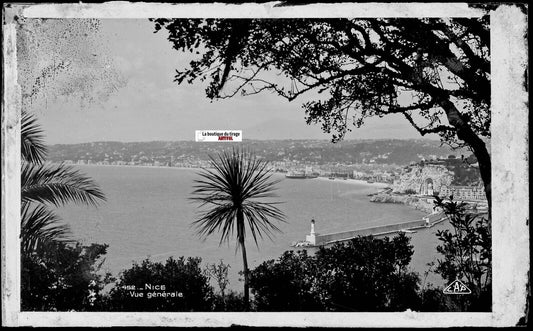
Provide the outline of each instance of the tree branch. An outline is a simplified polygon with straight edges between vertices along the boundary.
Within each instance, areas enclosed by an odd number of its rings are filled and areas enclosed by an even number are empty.
[[[426,127],[423,128],[418,126],[414,121],[409,113],[405,112],[403,113],[405,117],[414,128],[423,136],[427,134],[436,133],[442,133],[451,132],[455,131],[455,128],[450,126],[442,125],[430,128]]]

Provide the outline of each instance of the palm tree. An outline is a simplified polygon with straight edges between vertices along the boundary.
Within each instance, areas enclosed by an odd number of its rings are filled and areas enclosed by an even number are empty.
[[[98,186],[91,178],[84,175],[74,168],[64,164],[44,164],[47,151],[43,138],[43,132],[36,119],[33,115],[23,111],[21,123],[21,154],[22,158],[21,181],[21,246],[23,254],[29,254],[48,243],[62,241],[69,241],[69,235],[70,231],[68,226],[60,223],[60,218],[49,208],[53,206],[58,207],[70,202],[95,206],[101,201],[105,201],[105,196]]]
[[[257,236],[263,239],[263,232],[270,238],[273,231],[281,231],[269,220],[271,219],[285,222],[285,216],[275,205],[280,202],[265,202],[260,199],[276,197],[273,192],[279,180],[272,180],[267,168],[268,163],[259,159],[249,152],[234,148],[231,153],[226,151],[219,154],[217,158],[210,156],[212,169],[204,169],[199,173],[200,179],[195,180],[194,190],[190,199],[196,202],[200,203],[199,208],[206,206],[211,208],[200,212],[199,218],[192,223],[197,227],[199,235],[205,238],[217,231],[221,232],[220,244],[227,242],[236,228],[236,250],[240,248],[242,252],[244,280],[244,300],[245,310],[249,309],[249,275],[245,244],[246,228],[248,228],[257,246]]]

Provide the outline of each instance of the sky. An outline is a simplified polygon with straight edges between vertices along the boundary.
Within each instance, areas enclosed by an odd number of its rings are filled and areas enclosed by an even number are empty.
[[[166,39],[166,30],[154,34],[153,24],[147,20],[102,20],[97,36],[98,47],[87,46],[85,39],[76,44],[79,39],[69,39],[68,47],[78,48],[80,52],[68,53],[71,58],[83,53],[91,59],[89,65],[87,60],[79,62],[76,73],[93,71],[92,82],[88,83],[86,76],[76,77],[63,81],[63,86],[43,94],[45,99],[34,111],[44,129],[47,144],[65,144],[98,141],[121,141],[125,142],[163,140],[194,140],[194,130],[243,130],[243,139],[331,139],[330,134],[323,133],[319,125],[307,125],[301,104],[310,99],[302,98],[289,102],[273,94],[265,93],[245,97],[238,95],[230,99],[211,101],[205,96],[204,87],[201,83],[179,85],[173,81],[175,70],[185,68],[191,56],[175,51]],[[418,132],[400,115],[389,115],[382,118],[368,119],[362,128],[354,128],[345,139],[402,139],[421,138]],[[101,90],[108,87],[109,81],[118,77],[118,82],[110,93],[101,96]],[[81,89],[86,94],[93,94],[94,98],[87,102],[80,93],[75,93],[80,84],[85,84]],[[95,65],[104,65],[107,69],[104,79],[97,77],[99,70]],[[55,57],[66,57],[66,49],[55,50]],[[114,72],[114,78],[108,78],[109,70]],[[63,96],[66,89],[70,91],[68,97]]]

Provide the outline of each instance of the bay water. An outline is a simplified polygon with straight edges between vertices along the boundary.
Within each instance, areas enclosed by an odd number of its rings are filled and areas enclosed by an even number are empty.
[[[107,243],[109,247],[103,267],[115,275],[148,257],[153,261],[165,261],[169,256],[201,257],[204,264],[222,261],[231,266],[229,274],[229,288],[242,292],[242,285],[238,273],[242,268],[242,251],[236,251],[235,235],[228,243],[219,244],[220,234],[216,233],[204,240],[197,235],[197,229],[190,224],[198,217],[198,205],[188,200],[193,190],[193,180],[198,177],[198,169],[145,167],[76,165],[80,170],[95,180],[106,195],[107,201],[96,208],[83,206],[68,205],[57,210],[58,214],[71,226],[74,238],[84,243]],[[285,250],[298,250],[289,245],[294,242],[304,240],[310,229],[311,218],[316,221],[315,232],[322,233],[351,230],[418,219],[426,214],[405,205],[395,204],[371,203],[367,194],[378,192],[379,186],[349,180],[307,179],[289,179],[280,174],[274,174],[273,178],[282,180],[278,185],[276,201],[284,202],[278,206],[286,215],[286,223],[274,221],[281,231],[271,238],[258,238],[258,247],[248,232],[246,243],[249,267],[253,268],[264,261],[278,258]],[[423,275],[428,263],[435,259],[437,241],[435,233],[439,226],[409,235],[415,248],[411,268]]]

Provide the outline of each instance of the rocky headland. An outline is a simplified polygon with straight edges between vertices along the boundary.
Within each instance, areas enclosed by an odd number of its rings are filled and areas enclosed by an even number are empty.
[[[378,203],[395,203],[407,205],[419,210],[430,213],[434,212],[434,200],[431,196],[438,195],[446,187],[453,185],[472,185],[479,182],[478,170],[468,165],[460,159],[450,158],[452,159],[428,161],[421,162],[404,167],[401,173],[391,187],[371,195],[370,201]]]
[[[454,177],[454,173],[445,166],[444,165],[428,164],[417,164],[415,165],[404,168],[398,179],[393,183],[393,192],[400,193],[421,193],[421,190],[428,180],[431,180],[433,189],[436,193],[440,191],[441,186],[448,186],[452,184]]]
[[[443,165],[437,164],[416,164],[404,168],[401,174],[390,189],[386,191],[385,190],[371,196],[370,201],[378,203],[392,203],[403,204],[428,213],[432,213],[434,206],[433,199],[427,195],[432,195],[439,192],[441,186],[445,186],[450,185],[454,178],[453,173]],[[428,191],[427,187],[429,180],[431,184],[432,193]],[[425,195],[427,196],[415,196],[417,195]]]
[[[433,212],[433,208],[434,206],[432,198],[424,198],[412,196],[404,194],[386,193],[379,193],[372,196],[370,199],[371,202],[382,203],[394,203],[407,205],[424,212],[431,213]]]

